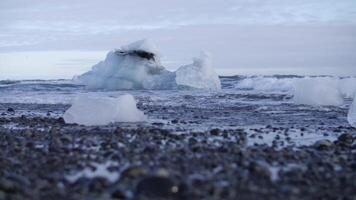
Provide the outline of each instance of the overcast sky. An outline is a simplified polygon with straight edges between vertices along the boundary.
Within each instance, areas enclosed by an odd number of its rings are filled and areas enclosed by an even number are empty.
[[[315,74],[356,75],[356,0],[350,0],[201,0],[131,0],[127,1],[115,0],[86,1],[78,0],[0,0],[0,79],[43,78],[68,78],[86,71],[94,64],[105,58],[106,53],[110,50],[140,39],[149,38],[158,46],[162,55],[162,62],[168,69],[173,70],[184,64],[191,62],[191,58],[199,54],[202,49],[211,53],[215,67],[220,74]]]

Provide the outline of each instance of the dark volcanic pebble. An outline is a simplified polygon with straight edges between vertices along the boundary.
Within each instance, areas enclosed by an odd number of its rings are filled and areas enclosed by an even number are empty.
[[[137,196],[144,197],[159,198],[166,199],[168,198],[173,199],[173,198],[177,199],[181,196],[182,192],[182,187],[177,184],[171,179],[167,177],[153,176],[149,176],[151,177],[146,177],[139,181],[139,182],[136,187],[136,192]]]
[[[338,141],[339,144],[344,145],[352,145],[354,141],[354,137],[353,135],[348,133],[345,133],[339,136],[337,141]]]
[[[330,140],[326,139],[322,139],[322,140],[317,141],[314,145],[317,149],[322,150],[330,149],[333,145],[333,144]]]

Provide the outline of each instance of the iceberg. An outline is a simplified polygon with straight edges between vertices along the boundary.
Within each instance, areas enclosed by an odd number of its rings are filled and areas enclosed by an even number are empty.
[[[91,70],[75,78],[77,83],[86,85],[89,89],[106,89],[110,90],[131,89],[175,89],[181,86],[185,86],[202,89],[221,89],[220,81],[218,76],[213,69],[207,56],[202,57],[194,60],[193,64],[181,67],[175,72],[168,71],[160,64],[160,55],[155,46],[148,40],[141,40],[125,46],[109,52],[104,60],[93,66]]]
[[[355,97],[353,96],[356,95],[356,78],[352,77],[354,78],[349,77],[351,78],[344,78],[340,79],[339,88],[344,97],[349,98]]]
[[[175,82],[176,80],[177,85],[187,87],[203,89],[205,88],[212,89],[220,89],[221,87],[220,79],[214,70],[211,63],[210,58],[207,53],[202,53],[199,58],[193,58],[193,62],[192,64],[180,67],[175,73],[176,73]]]
[[[153,89],[160,88],[165,89],[173,87],[175,84],[173,80],[174,78],[174,73],[167,71],[160,63],[160,58],[155,46],[147,40],[141,40],[108,53],[105,60],[100,62],[92,67],[92,70],[76,78],[76,80],[91,89],[106,89],[110,90],[127,89]]]
[[[293,101],[298,104],[303,104],[317,106],[325,106],[329,105],[334,106],[338,106],[343,104],[343,98],[342,94],[339,89],[338,84],[338,80],[331,78],[303,78],[305,79],[300,79],[295,82],[294,93]]]
[[[71,107],[64,113],[63,117],[66,123],[75,123],[88,126],[97,125],[106,125],[110,123],[119,122],[137,122],[146,121],[147,119],[143,112],[136,108],[136,102],[133,96],[128,94],[117,97],[119,98],[101,97],[93,97],[86,95],[82,94],[75,98],[73,103]]]
[[[348,112],[347,118],[348,122],[352,127],[356,128],[356,94],[355,96]]]

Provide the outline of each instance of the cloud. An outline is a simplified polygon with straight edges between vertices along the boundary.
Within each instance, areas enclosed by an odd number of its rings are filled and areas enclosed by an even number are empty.
[[[190,61],[191,57],[203,49],[211,51],[220,69],[255,69],[256,72],[268,69],[291,69],[308,71],[309,68],[318,68],[321,73],[325,68],[336,69],[345,69],[347,73],[355,71],[356,45],[356,0],[350,0],[263,0],[196,0],[192,1],[170,0],[137,0],[127,1],[105,0],[98,1],[92,0],[81,1],[65,0],[58,1],[26,0],[0,0],[0,53],[40,51],[58,51],[62,52],[75,50],[82,51],[106,51],[135,40],[143,38],[152,38],[161,48],[167,65],[172,68]],[[16,63],[16,58],[11,61]]]

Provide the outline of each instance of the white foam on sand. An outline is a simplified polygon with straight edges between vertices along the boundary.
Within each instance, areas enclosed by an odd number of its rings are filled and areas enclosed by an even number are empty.
[[[80,95],[74,99],[71,107],[64,113],[63,117],[66,123],[75,123],[88,126],[93,125],[106,125],[110,123],[119,122],[139,122],[147,120],[147,118],[142,111],[137,108],[135,99],[132,95],[126,94],[128,95],[122,95],[117,98],[103,97],[94,97],[87,95]]]
[[[78,83],[86,85],[89,89],[106,89],[110,90],[131,89],[175,89],[181,85],[201,89],[221,89],[220,82],[218,75],[215,72],[208,57],[207,56],[203,56],[194,60],[193,64],[184,66],[178,69],[177,72],[170,72],[163,67],[160,62],[160,55],[156,47],[148,40],[141,40],[122,47],[120,49],[109,52],[104,60],[93,66],[91,70],[73,79]]]

